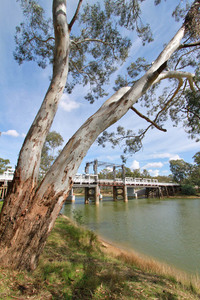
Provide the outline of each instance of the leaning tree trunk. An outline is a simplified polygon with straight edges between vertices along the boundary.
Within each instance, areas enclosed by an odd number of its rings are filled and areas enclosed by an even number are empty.
[[[30,196],[26,185],[23,194],[27,193],[24,199],[25,206],[22,202],[18,203],[18,196],[14,194],[14,190],[9,196],[14,207],[9,210],[9,206],[3,209],[1,216],[1,232],[0,239],[1,243],[0,254],[1,265],[9,266],[14,268],[31,270],[35,268],[40,254],[45,244],[46,239],[51,230],[69,191],[73,183],[73,178],[76,173],[81,162],[88,150],[100,133],[121,118],[138,99],[143,95],[156,79],[163,70],[169,57],[178,47],[184,33],[184,28],[181,28],[177,34],[163,51],[148,72],[130,88],[128,87],[121,89],[105,102],[99,110],[85,122],[69,141],[45,177],[38,189]],[[23,210],[18,207],[23,204]],[[18,212],[13,214],[13,210]]]

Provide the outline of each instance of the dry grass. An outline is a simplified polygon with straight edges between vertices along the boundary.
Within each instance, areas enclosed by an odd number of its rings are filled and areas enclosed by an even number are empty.
[[[152,259],[143,257],[143,258],[134,254],[130,254],[124,253],[117,257],[118,258],[129,264],[136,266],[142,270],[147,271],[151,273],[155,273],[158,275],[166,276],[166,277],[176,281],[180,283],[185,286],[189,286],[198,291],[199,290],[200,292],[200,279],[198,275],[188,275],[188,274],[167,265],[163,263],[158,262]]]
[[[102,245],[102,249],[106,254],[110,254],[129,265],[131,265],[138,268],[142,271],[156,274],[161,276],[165,276],[167,278],[188,288],[188,287],[192,290],[196,291],[197,293],[200,292],[200,278],[198,274],[194,275],[190,275],[186,273],[168,265],[164,263],[159,262],[153,259],[137,253],[133,251],[126,251],[105,241],[100,239]]]

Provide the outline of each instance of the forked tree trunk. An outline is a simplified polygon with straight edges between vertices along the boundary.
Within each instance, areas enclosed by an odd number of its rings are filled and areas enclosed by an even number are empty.
[[[184,29],[182,27],[175,37],[164,50],[147,73],[130,88],[126,87],[121,89],[105,102],[99,110],[85,122],[69,141],[45,177],[40,186],[36,191],[35,186],[34,174],[33,170],[29,177],[19,178],[20,182],[17,182],[18,178],[15,176],[13,189],[10,193],[7,198],[1,214],[0,243],[1,241],[0,254],[0,261],[1,265],[7,266],[20,269],[26,269],[30,270],[35,268],[40,254],[45,244],[46,239],[51,230],[69,191],[73,182],[73,178],[77,171],[81,162],[88,150],[100,133],[121,118],[129,109],[147,90],[153,83],[162,71],[171,54],[177,49],[184,33]],[[45,122],[45,117],[34,125],[32,130],[27,137],[25,144],[22,149],[19,160],[22,167],[17,169],[19,173],[25,169],[28,174],[28,167],[26,162],[22,153],[26,152],[26,142],[30,151],[29,147],[34,141],[37,145],[37,135],[40,131],[40,125],[45,131],[48,126]],[[60,7],[54,7],[54,13],[58,15],[63,5],[63,1],[56,0],[55,3],[61,3]],[[58,76],[61,75],[58,69]],[[52,85],[52,89],[57,88]],[[40,151],[36,151],[38,156]],[[29,146],[29,138],[31,141]],[[15,192],[15,185],[17,188]]]

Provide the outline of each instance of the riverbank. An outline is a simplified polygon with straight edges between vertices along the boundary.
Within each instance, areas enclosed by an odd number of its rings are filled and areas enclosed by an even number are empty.
[[[39,263],[38,267],[33,273],[12,271],[7,269],[0,269],[0,299],[66,299],[124,299],[199,299],[200,295],[200,291],[194,283],[186,282],[184,284],[177,280],[171,275],[161,275],[143,265],[141,268],[131,260],[131,255],[130,257],[120,249],[98,239],[94,233],[76,225],[66,217],[61,216],[57,219],[55,227],[49,237]]]
[[[99,237],[99,240],[102,245],[104,253],[109,254],[123,261],[141,269],[141,270],[150,272],[150,273],[154,272],[158,275],[162,276],[166,276],[170,278],[174,278],[177,282],[181,283],[184,285],[188,285],[189,281],[200,293],[200,280],[199,275],[191,275],[181,270],[179,270],[163,262],[161,262],[150,257],[144,255],[133,250],[124,249],[118,245],[116,245],[110,242],[104,240],[103,238]]]

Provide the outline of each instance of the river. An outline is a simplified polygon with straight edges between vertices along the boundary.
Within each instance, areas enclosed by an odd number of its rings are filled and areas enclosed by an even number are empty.
[[[200,199],[167,199],[163,200],[153,199],[132,199],[125,203],[122,201],[113,202],[111,198],[104,198],[98,206],[93,204],[85,205],[83,197],[76,197],[76,202],[71,204],[65,204],[61,212],[71,218],[78,214],[83,220],[84,225],[105,239],[127,250],[134,250],[140,253],[154,258],[159,261],[164,262],[179,269],[191,274],[200,274]]]

